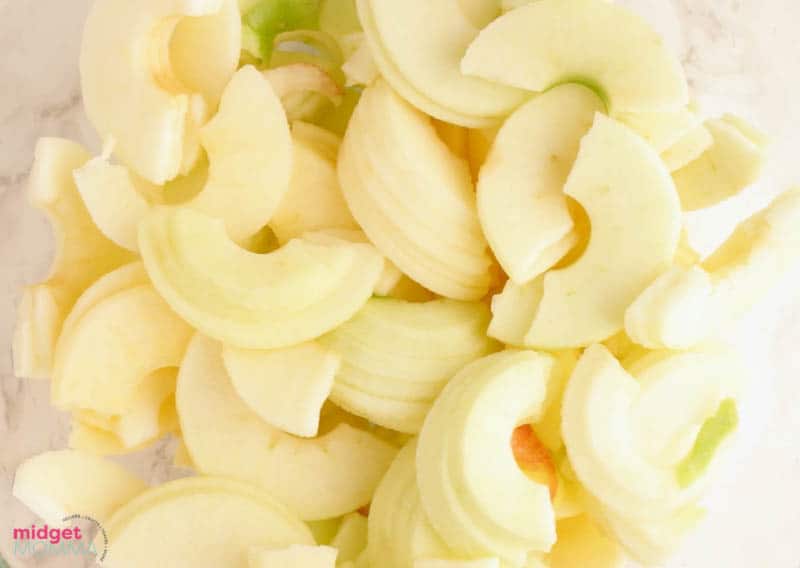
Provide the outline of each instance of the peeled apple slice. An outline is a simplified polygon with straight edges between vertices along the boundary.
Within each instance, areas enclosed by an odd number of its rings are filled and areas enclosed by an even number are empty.
[[[482,127],[496,123],[524,101],[526,93],[488,81],[462,74],[459,61],[470,44],[478,35],[480,28],[489,23],[499,12],[498,2],[461,2],[449,0],[357,0],[360,19],[373,56],[381,74],[401,96],[422,111],[441,120],[468,127]]]
[[[116,567],[127,568],[162,565],[178,568],[241,568],[251,547],[282,548],[296,544],[313,546],[313,538],[307,527],[273,497],[252,485],[227,479],[192,477],[169,482],[143,493],[116,512],[105,526],[109,540],[107,563]],[[221,526],[232,530],[219,530]]]
[[[676,144],[694,129],[701,125],[701,120],[692,105],[672,111],[656,112],[636,112],[618,113],[614,118],[625,124],[639,134],[659,153],[665,152]]]
[[[154,372],[143,380],[136,390],[129,410],[123,414],[112,418],[111,426],[116,435],[126,447],[133,447],[153,440],[166,433],[162,431],[162,409],[174,396],[177,374],[177,369],[173,367],[167,367]]]
[[[703,262],[686,268],[676,267],[661,276],[642,292],[626,311],[625,324],[627,334],[638,343],[651,348],[685,349],[705,341],[728,323],[743,315],[800,258],[800,192],[792,191],[780,197],[766,209],[744,222],[718,250]]]
[[[15,474],[12,494],[48,524],[59,526],[68,515],[79,514],[89,516],[103,523],[112,512],[145,490],[147,486],[144,482],[114,462],[83,452],[72,450],[61,450],[43,453],[28,459],[19,466]]]
[[[543,91],[561,83],[577,82],[589,85],[601,92],[612,113],[633,112],[676,111],[688,104],[688,86],[679,61],[669,50],[659,35],[642,19],[628,8],[602,0],[544,0],[535,2],[503,15],[484,28],[467,50],[461,64],[462,71],[467,75],[530,91]]]
[[[64,319],[78,297],[95,279],[121,265],[133,260],[133,256],[106,238],[93,223],[72,178],[72,172],[86,163],[90,157],[87,151],[78,144],[59,138],[43,138],[38,141],[28,187],[29,199],[33,206],[43,211],[51,222],[56,244],[56,251],[48,277],[44,282],[26,289],[21,302],[13,342],[14,372],[19,376],[34,378],[50,378],[55,347]]]
[[[414,440],[408,443],[400,452],[375,491],[368,519],[368,540],[367,555],[370,566],[379,566],[387,568],[413,568],[415,560],[423,558],[454,558],[454,552],[449,549],[432,526],[422,505],[416,481],[415,457],[418,443]]]
[[[99,456],[113,456],[131,453],[144,449],[149,442],[129,448],[124,446],[117,436],[108,430],[86,423],[74,412],[68,442],[69,448]]]
[[[250,409],[271,425],[293,435],[304,437],[315,437],[318,432],[321,409],[333,387],[334,379],[341,361],[337,355],[315,343],[311,342],[277,350],[247,350],[226,346],[223,350],[223,358],[234,389]]]
[[[522,285],[555,265],[578,241],[563,189],[578,152],[581,139],[590,130],[596,113],[604,109],[602,101],[589,89],[580,85],[569,84],[557,87],[535,98],[512,114],[503,125],[481,170],[477,190],[477,199],[480,221],[492,249],[504,270],[515,283]]]
[[[586,568],[590,566],[594,568],[618,568],[624,564],[624,557],[619,545],[603,533],[591,520],[588,516],[583,515],[559,521],[557,526],[558,540],[551,552],[549,558],[550,568]]]
[[[367,547],[368,535],[368,522],[367,517],[359,513],[351,513],[343,517],[340,526],[332,540],[330,541],[330,545],[338,550],[338,562],[341,563],[349,561],[355,561],[361,553],[365,551]]]
[[[371,296],[383,268],[383,260],[371,245],[343,241],[322,245],[296,239],[270,254],[258,255],[239,248],[227,235],[223,223],[193,210],[161,208],[151,213],[140,226],[140,247],[146,268],[155,286],[174,310],[201,331],[234,346],[253,349],[274,349],[289,346],[313,339],[333,329],[354,315]]]
[[[692,449],[698,430],[708,418],[713,417],[724,400],[735,398],[741,386],[741,366],[734,353],[727,351],[712,351],[654,355],[641,361],[628,373],[603,346],[595,345],[587,349],[578,363],[567,387],[563,403],[563,436],[572,467],[587,490],[611,512],[627,520],[662,521],[672,516],[680,509],[695,502],[702,493],[709,478],[707,468],[696,474],[690,486],[681,482],[679,463]]]
[[[342,357],[343,363],[337,374],[331,400],[353,413],[385,427],[409,433],[419,432],[426,413],[449,379],[466,364],[493,351],[497,345],[485,335],[490,315],[484,304],[441,299],[423,303],[415,303],[394,299],[372,298],[355,317],[321,339],[322,343]]]
[[[707,208],[736,195],[757,180],[761,172],[765,161],[768,142],[765,136],[736,117],[726,116],[720,119],[707,121],[704,126],[710,133],[713,139],[713,143],[704,154],[697,159],[673,174],[680,197],[683,209],[689,211]]]
[[[518,465],[511,444],[512,433],[519,424],[538,421],[543,412],[553,360],[550,356],[531,351],[505,351],[476,361],[464,368],[451,380],[434,405],[421,431],[417,456],[417,478],[423,505],[433,524],[451,548],[473,557],[495,556],[512,566],[523,566],[530,552],[547,552],[556,540],[555,517],[548,487],[529,478]]]
[[[82,94],[89,119],[103,138],[111,136],[116,140],[116,153],[123,163],[151,182],[160,185],[189,170],[200,155],[198,130],[213,112],[223,89],[238,66],[241,44],[241,22],[236,0],[177,0],[166,2],[159,0],[106,0],[93,4],[84,28],[80,62]]]
[[[582,205],[591,222],[591,235],[585,251],[571,266],[547,274],[521,287],[509,280],[503,293],[493,299],[493,321],[489,333],[502,340],[511,335],[512,343],[551,349],[579,347],[609,338],[623,328],[625,311],[642,291],[671,264],[680,238],[681,226],[680,206],[673,182],[658,155],[646,142],[622,124],[598,114],[592,129],[582,140],[578,156],[563,191]],[[520,303],[514,308],[512,298],[518,298]]]
[[[325,229],[358,229],[358,225],[354,219],[345,200],[337,177],[336,164],[340,140],[335,136],[330,145],[319,141],[320,134],[312,131],[320,128],[310,124],[303,124],[300,128],[296,122],[292,129],[293,157],[293,169],[288,191],[283,197],[278,207],[270,220],[270,226],[280,242],[284,244],[293,238],[300,237],[303,233]]]
[[[294,545],[287,548],[277,549],[251,548],[248,558],[248,568],[254,568],[335,568],[337,557],[337,549],[326,546]]]
[[[267,424],[238,397],[224,367],[221,345],[198,334],[191,343],[180,369],[176,398],[182,434],[193,461],[200,472],[246,480],[261,486],[305,520],[327,519],[353,511],[369,502],[374,490],[395,454],[395,448],[372,434],[341,423],[319,437],[308,440],[294,437]]]
[[[439,138],[429,118],[398,97],[386,83],[380,81],[365,90],[353,115],[339,155],[338,174],[347,202],[355,218],[378,249],[403,272],[427,288],[443,296],[461,300],[477,300],[488,292],[490,259],[478,219],[469,170],[464,160],[452,154]]]
[[[208,181],[202,191],[185,205],[216,218],[224,219],[230,237],[239,242],[252,235],[268,223],[288,189],[292,168],[292,140],[287,119],[279,99],[265,77],[251,65],[238,70],[223,92],[218,114],[201,130],[201,140],[209,159]]]
[[[688,132],[672,146],[666,150],[662,152],[662,158],[670,172],[675,172],[696,160],[715,142],[709,130],[705,126],[701,124]]]

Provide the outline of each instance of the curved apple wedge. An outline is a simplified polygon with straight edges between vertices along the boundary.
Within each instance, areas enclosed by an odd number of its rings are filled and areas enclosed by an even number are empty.
[[[147,488],[146,483],[115,463],[90,454],[73,450],[62,450],[43,453],[24,461],[16,470],[12,494],[46,522],[57,526],[62,524],[66,516],[75,514],[86,515],[103,523],[118,508],[137,496]]]
[[[424,112],[444,121],[470,127],[482,127],[496,123],[523,102],[527,94],[521,91],[461,73],[460,60],[470,44],[477,36],[481,27],[499,13],[497,2],[463,2],[447,0],[358,0],[357,5],[360,19],[373,56],[383,77],[408,101]]]
[[[208,154],[209,169],[207,183],[200,192],[184,205],[225,221],[228,232],[235,241],[239,242],[259,231],[271,218],[288,190],[292,169],[292,140],[286,116],[279,99],[266,78],[251,65],[237,71],[223,92],[218,113],[200,131],[201,144]]]
[[[685,211],[692,211],[711,207],[739,193],[757,180],[764,166],[768,142],[765,136],[743,121],[733,116],[728,115],[720,119],[707,121],[704,126],[710,133],[713,141],[709,148],[697,159],[672,174],[681,199],[682,206]]]
[[[344,423],[314,439],[296,438],[273,427],[264,421],[239,398],[224,367],[221,344],[198,334],[190,345],[179,373],[176,400],[182,435],[193,462],[200,472],[246,480],[258,484],[305,520],[328,519],[353,511],[369,502],[373,492],[395,454],[395,448],[371,434]]]
[[[340,360],[337,355],[315,343],[311,342],[287,348],[274,350],[247,350],[227,346],[222,350],[225,366],[235,390],[249,408],[267,422],[293,435],[304,437],[315,437],[318,433],[321,410],[333,387],[335,375],[340,366]]]
[[[366,244],[338,241],[326,244],[317,244],[301,239],[295,239],[273,253],[262,255],[251,253],[239,247],[228,237],[223,223],[193,210],[160,208],[154,211],[141,223],[139,236],[140,248],[147,271],[155,286],[174,310],[201,331],[234,346],[252,349],[272,349],[294,345],[313,339],[333,329],[354,315],[369,299],[382,272],[384,261],[374,248]]]
[[[500,17],[486,27],[469,47],[460,67],[465,74],[530,91],[543,91],[560,83],[577,82],[588,84],[602,93],[612,113],[676,110],[688,104],[688,86],[678,59],[672,55],[660,36],[643,20],[627,8],[602,0],[541,0],[519,8]]]
[[[536,422],[542,415],[554,360],[550,356],[530,351],[505,351],[481,359],[467,366],[452,379],[435,403],[421,431],[417,456],[417,478],[423,505],[433,524],[449,546],[458,551],[476,557],[495,556],[512,566],[523,566],[529,553],[548,551],[556,540],[554,511],[548,486],[530,479],[518,464],[511,445],[512,435],[518,424]]]
[[[602,101],[590,90],[580,85],[562,85],[536,98],[513,113],[500,129],[487,159],[481,169],[477,190],[477,199],[480,221],[492,249],[504,270],[515,283],[523,284],[554,266],[578,241],[563,190],[564,185],[577,155],[581,139],[591,128],[595,114],[603,109]]]
[[[483,303],[469,303],[443,299],[422,303],[414,303],[393,299],[373,298],[355,317],[321,339],[322,343],[342,357],[343,364],[337,375],[331,398],[339,406],[376,424],[403,432],[417,433],[434,400],[450,378],[466,364],[487,354],[496,348],[496,343],[484,335],[491,315]]]
[[[339,155],[338,170],[341,186],[353,215],[377,248],[403,272],[427,288],[443,296],[461,300],[477,300],[488,292],[490,260],[479,223],[469,170],[464,160],[452,154],[438,136],[429,118],[406,103],[382,80],[365,90],[353,115]]]
[[[579,347],[608,338],[623,329],[625,311],[641,292],[672,263],[680,237],[681,219],[680,205],[673,182],[659,156],[645,141],[621,124],[598,113],[591,131],[583,138],[577,159],[563,191],[583,206],[590,220],[591,232],[586,250],[574,263],[563,269],[552,271],[522,287],[508,281],[504,292],[493,300],[493,319],[490,334],[511,344],[553,349]],[[518,308],[511,308],[514,298],[521,302]]]
[[[25,290],[18,312],[18,318],[13,340],[14,369],[17,375],[32,378],[49,378],[52,373],[54,351],[64,320],[81,293],[98,277],[132,260],[134,255],[116,245],[102,234],[94,224],[75,185],[72,172],[86,163],[90,157],[87,151],[77,143],[57,138],[42,138],[37,143],[28,188],[28,196],[32,205],[45,213],[51,223],[56,245],[56,252],[46,281]]]
[[[400,451],[375,492],[368,519],[368,534],[367,557],[371,566],[384,566],[388,568],[398,568],[413,567],[415,560],[426,558],[454,558],[454,553],[447,546],[432,526],[422,505],[416,479],[416,464],[417,443],[414,439]]]
[[[208,118],[216,105],[222,90],[238,66],[241,46],[241,22],[236,0],[178,0],[171,2],[156,0],[109,0],[93,4],[84,28],[80,65],[83,100],[90,120],[103,138],[110,136],[115,139],[117,155],[138,174],[155,184],[161,184],[189,170],[200,155],[199,129]]]
[[[136,391],[146,376],[161,368],[178,366],[192,333],[191,328],[173,312],[149,283],[119,292],[96,303],[59,339],[55,359],[52,390],[53,403],[63,408],[94,410],[103,414],[125,414],[134,403]]]
[[[566,390],[563,403],[563,434],[570,461],[578,478],[585,487],[610,513],[632,522],[662,522],[701,497],[709,479],[709,464],[718,458],[717,446],[735,429],[735,423],[718,429],[720,420],[714,416],[733,404],[742,385],[741,364],[731,351],[707,351],[670,354],[656,352],[638,361],[627,372],[604,347],[595,344],[587,350],[578,362]]]
[[[109,543],[106,561],[111,565],[122,568],[163,565],[179,568],[241,568],[252,547],[282,548],[297,544],[313,546],[313,538],[308,528],[289,511],[261,489],[246,483],[226,479],[207,477],[192,477],[169,482],[143,493],[116,512],[106,525]],[[235,527],[235,530],[221,531],[220,526]],[[159,535],[155,543],[154,535]]]
[[[625,326],[627,334],[639,344],[652,348],[685,349],[705,341],[722,328],[742,315],[769,290],[772,285],[800,259],[800,191],[792,191],[778,198],[768,208],[741,224],[727,241],[705,261],[686,268],[676,267],[662,275],[640,294],[626,311]]]

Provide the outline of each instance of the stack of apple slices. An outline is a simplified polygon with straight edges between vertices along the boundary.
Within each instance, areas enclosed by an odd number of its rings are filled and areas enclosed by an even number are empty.
[[[84,31],[80,70],[86,111],[105,144],[98,157],[71,141],[45,137],[37,145],[29,189],[30,202],[51,219],[58,250],[47,280],[23,290],[12,349],[17,375],[52,380],[52,403],[73,416],[69,448],[32,457],[18,468],[13,494],[51,524],[73,514],[92,516],[107,529],[109,562],[121,567],[222,568],[614,568],[628,556],[647,565],[665,561],[703,516],[702,501],[736,429],[745,379],[736,352],[718,341],[719,332],[756,303],[800,257],[800,192],[789,192],[739,226],[719,249],[705,258],[691,248],[681,216],[736,198],[759,178],[768,144],[764,135],[736,116],[706,117],[692,103],[683,70],[658,35],[631,11],[604,0],[175,0],[105,0],[94,3]],[[196,475],[151,488],[105,456],[136,452],[168,434],[176,438],[175,465]]]

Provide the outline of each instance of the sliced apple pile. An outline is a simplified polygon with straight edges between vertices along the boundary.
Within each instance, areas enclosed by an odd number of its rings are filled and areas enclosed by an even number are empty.
[[[174,310],[206,334],[239,347],[255,349],[268,349],[288,346],[319,337],[353,316],[364,304],[372,293],[383,268],[383,260],[370,245],[340,241],[335,244],[321,245],[298,239],[267,255],[257,255],[240,248],[230,240],[221,222],[189,209],[155,210],[141,225],[139,239],[143,259],[155,286]],[[249,289],[247,296],[240,293]]]
[[[638,343],[650,348],[685,349],[709,339],[722,328],[742,315],[771,288],[773,283],[795,264],[800,255],[800,192],[794,190],[778,198],[767,208],[740,225],[729,239],[707,259],[687,268],[675,267],[655,280],[627,309],[625,319],[627,334]]]
[[[396,449],[372,434],[343,423],[313,439],[296,438],[268,424],[239,397],[224,366],[221,345],[198,334],[190,345],[180,370],[176,397],[182,435],[193,462],[201,473],[242,479],[259,485],[305,520],[327,519],[352,511],[368,503],[374,490],[394,455]]]
[[[337,373],[331,399],[343,408],[382,426],[403,432],[415,433],[419,431],[431,405],[450,378],[464,365],[495,350],[495,343],[485,335],[490,315],[485,305],[440,299],[424,303],[413,303],[400,300],[374,298],[352,319],[321,339],[322,343],[341,356],[343,364]]]
[[[608,513],[612,523],[617,519],[625,526],[648,527],[652,530],[681,518],[686,507],[693,507],[707,482],[709,465],[718,460],[718,447],[736,428],[736,398],[741,387],[741,365],[732,351],[702,351],[672,354],[655,352],[636,361],[626,371],[604,347],[594,344],[581,357],[568,385],[563,402],[563,435],[572,466],[583,485],[598,502],[601,510]]]
[[[490,260],[486,251],[486,242],[481,232],[468,167],[463,160],[453,155],[439,139],[429,118],[405,102],[385,83],[379,82],[365,90],[353,116],[341,149],[338,166],[341,185],[351,211],[368,236],[384,254],[406,274],[434,292],[453,299],[472,300],[481,298],[488,291]]]
[[[241,46],[241,22],[236,0],[184,0],[178,2],[112,0],[94,3],[84,28],[81,55],[81,82],[84,104],[89,118],[102,137],[112,136],[117,142],[116,151],[120,159],[136,173],[155,184],[162,184],[182,173],[188,172],[200,156],[199,130],[210,117],[224,89],[237,67]]]
[[[52,404],[70,413],[69,448],[24,460],[14,480],[13,495],[52,525],[75,513],[101,519],[110,540],[106,563],[116,567],[237,568],[620,568],[626,556],[647,565],[664,563],[703,516],[700,504],[738,428],[744,366],[718,338],[800,260],[800,191],[789,192],[737,227],[730,238],[707,258],[693,248],[695,212],[738,198],[754,185],[766,162],[767,136],[732,114],[710,119],[694,105],[679,61],[644,20],[619,3],[593,0],[97,0],[86,21],[80,61],[83,100],[104,148],[94,159],[77,143],[46,137],[37,144],[28,197],[51,220],[57,251],[47,280],[23,290],[13,342],[15,374],[49,379]],[[103,457],[138,453],[168,435],[177,480],[151,488]]]
[[[489,330],[490,335],[510,344],[556,349],[584,346],[610,337],[623,328],[625,311],[641,291],[672,264],[679,239],[681,228],[680,204],[672,180],[658,155],[646,142],[620,123],[598,113],[591,131],[583,138],[577,157],[563,191],[583,206],[591,222],[591,235],[585,251],[571,266],[550,272],[522,286],[509,281],[503,293],[493,299],[493,320]]]
[[[522,566],[529,552],[547,552],[556,540],[554,514],[548,487],[529,478],[518,465],[511,445],[512,433],[518,424],[537,420],[543,412],[553,360],[550,356],[529,351],[506,351],[479,360],[467,366],[455,376],[436,401],[420,434],[417,456],[417,475],[422,503],[433,524],[451,548],[476,557],[495,556],[513,566]]]

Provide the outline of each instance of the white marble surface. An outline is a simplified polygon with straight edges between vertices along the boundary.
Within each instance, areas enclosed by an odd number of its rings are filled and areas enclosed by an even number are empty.
[[[16,380],[10,360],[10,340],[19,288],[44,276],[52,248],[47,223],[25,204],[24,187],[35,140],[44,134],[71,137],[96,148],[97,142],[81,111],[77,61],[80,31],[88,0],[0,0],[0,554],[10,548],[12,526],[25,526],[34,518],[9,495],[13,470],[27,456],[66,444],[66,417],[48,406],[48,383]],[[689,568],[800,568],[800,379],[800,272],[790,276],[741,328],[739,340],[752,346],[750,362],[754,372],[752,404],[746,409],[744,441],[731,460],[731,469],[711,498],[711,518],[689,541],[670,566]],[[628,0],[624,2],[641,11],[662,31],[684,62],[696,97],[709,112],[736,111],[754,120],[774,136],[773,158],[764,181],[746,199],[727,208],[730,217],[741,216],[745,209],[800,181],[800,49],[795,28],[800,19],[800,4],[793,0]],[[171,476],[166,443],[142,456],[126,458],[126,462],[150,480]],[[69,563],[25,561],[18,566],[75,566]]]

